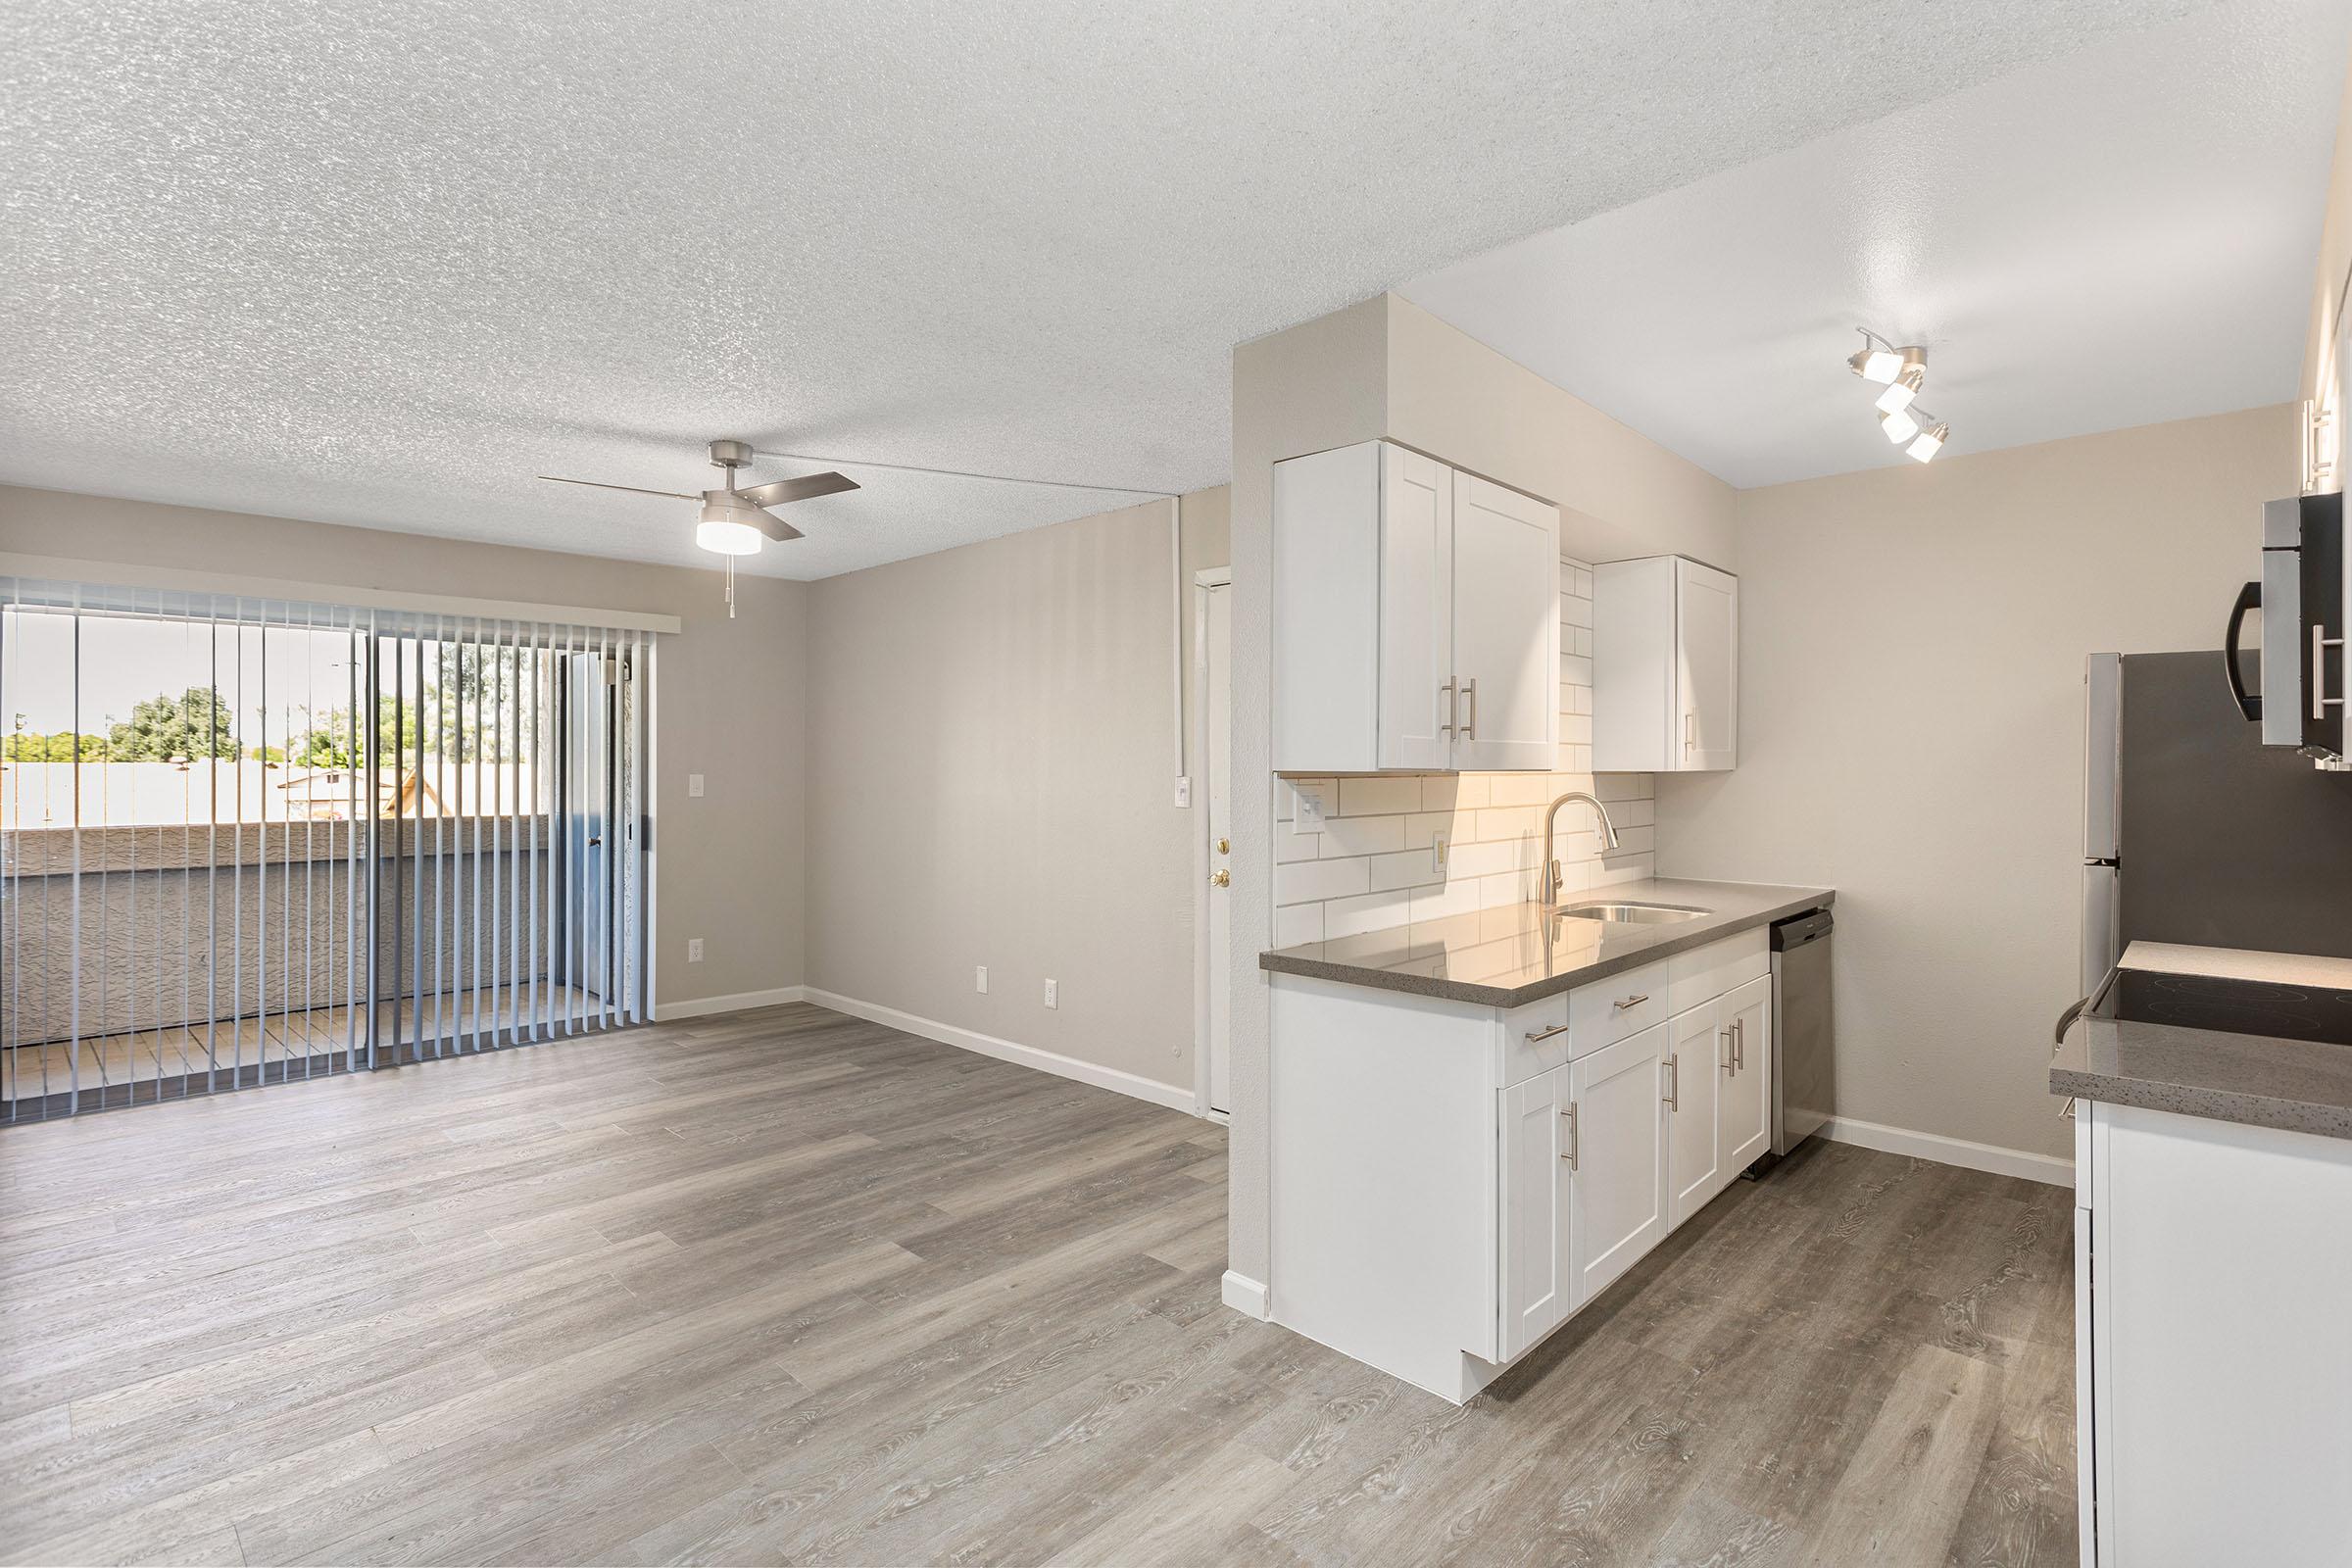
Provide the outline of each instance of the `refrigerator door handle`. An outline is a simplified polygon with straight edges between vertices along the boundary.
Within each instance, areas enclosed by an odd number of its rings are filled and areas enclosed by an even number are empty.
[[[2247,582],[2241,587],[2229,617],[2224,642],[2225,668],[2232,700],[2248,721],[2260,721],[2264,703],[2260,693],[2248,693],[2243,676],[2240,652],[2244,623],[2248,612],[2262,609],[2263,585],[2259,580]]]

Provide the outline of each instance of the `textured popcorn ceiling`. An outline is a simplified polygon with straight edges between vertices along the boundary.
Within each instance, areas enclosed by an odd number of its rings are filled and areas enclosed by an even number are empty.
[[[2195,8],[2184,0],[1623,0],[1619,3],[1193,5],[831,3],[195,4],[195,0],[13,0],[0,21],[0,480],[654,560],[698,562],[684,506],[536,485],[535,470],[680,490],[706,483],[701,443],[721,434],[760,446],[1173,490],[1226,477],[1229,347],[1523,234],[1604,212]],[[851,470],[871,488],[791,509],[808,541],[763,552],[751,569],[812,577],[981,538],[1131,500]],[[763,461],[753,478],[805,470]]]
[[[2079,52],[1435,271],[1399,287],[1404,296],[1740,487],[1910,461],[1880,432],[1869,387],[1846,370],[1859,323],[1931,349],[1922,405],[1953,426],[1947,456],[2287,401],[2298,397],[2316,256],[2352,28],[2348,0],[2260,0],[2202,12],[2171,25],[2098,40]]]

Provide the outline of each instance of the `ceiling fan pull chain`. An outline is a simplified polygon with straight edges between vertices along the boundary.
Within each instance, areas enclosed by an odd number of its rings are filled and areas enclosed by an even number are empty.
[[[724,572],[725,576],[725,597],[729,619],[735,618],[735,561],[732,555],[725,557]]]

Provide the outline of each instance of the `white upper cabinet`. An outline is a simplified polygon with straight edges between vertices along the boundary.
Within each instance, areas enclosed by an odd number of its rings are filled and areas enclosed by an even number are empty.
[[[1483,771],[1548,770],[1555,765],[1560,693],[1558,520],[1555,508],[1473,475],[1452,472],[1453,497],[1452,615],[1459,712],[1453,767]]]
[[[1550,769],[1556,758],[1559,621],[1557,509],[1391,443],[1371,442],[1283,462],[1274,466],[1273,626],[1274,769],[1285,773]]]
[[[1654,557],[1599,564],[1593,573],[1593,767],[1595,771],[1696,771],[1729,769],[1736,764],[1739,627],[1738,578],[1682,557]]]

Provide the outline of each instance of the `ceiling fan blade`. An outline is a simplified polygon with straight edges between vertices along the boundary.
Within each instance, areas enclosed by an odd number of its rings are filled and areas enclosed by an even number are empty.
[[[760,519],[756,524],[766,537],[773,541],[782,542],[804,537],[804,533],[762,509],[756,509]]]
[[[816,474],[773,481],[745,489],[738,493],[756,505],[764,508],[860,488],[857,482],[835,470]]]
[[[694,501],[702,499],[700,495],[662,491],[549,475],[536,475],[542,480],[566,483],[674,499]]]

